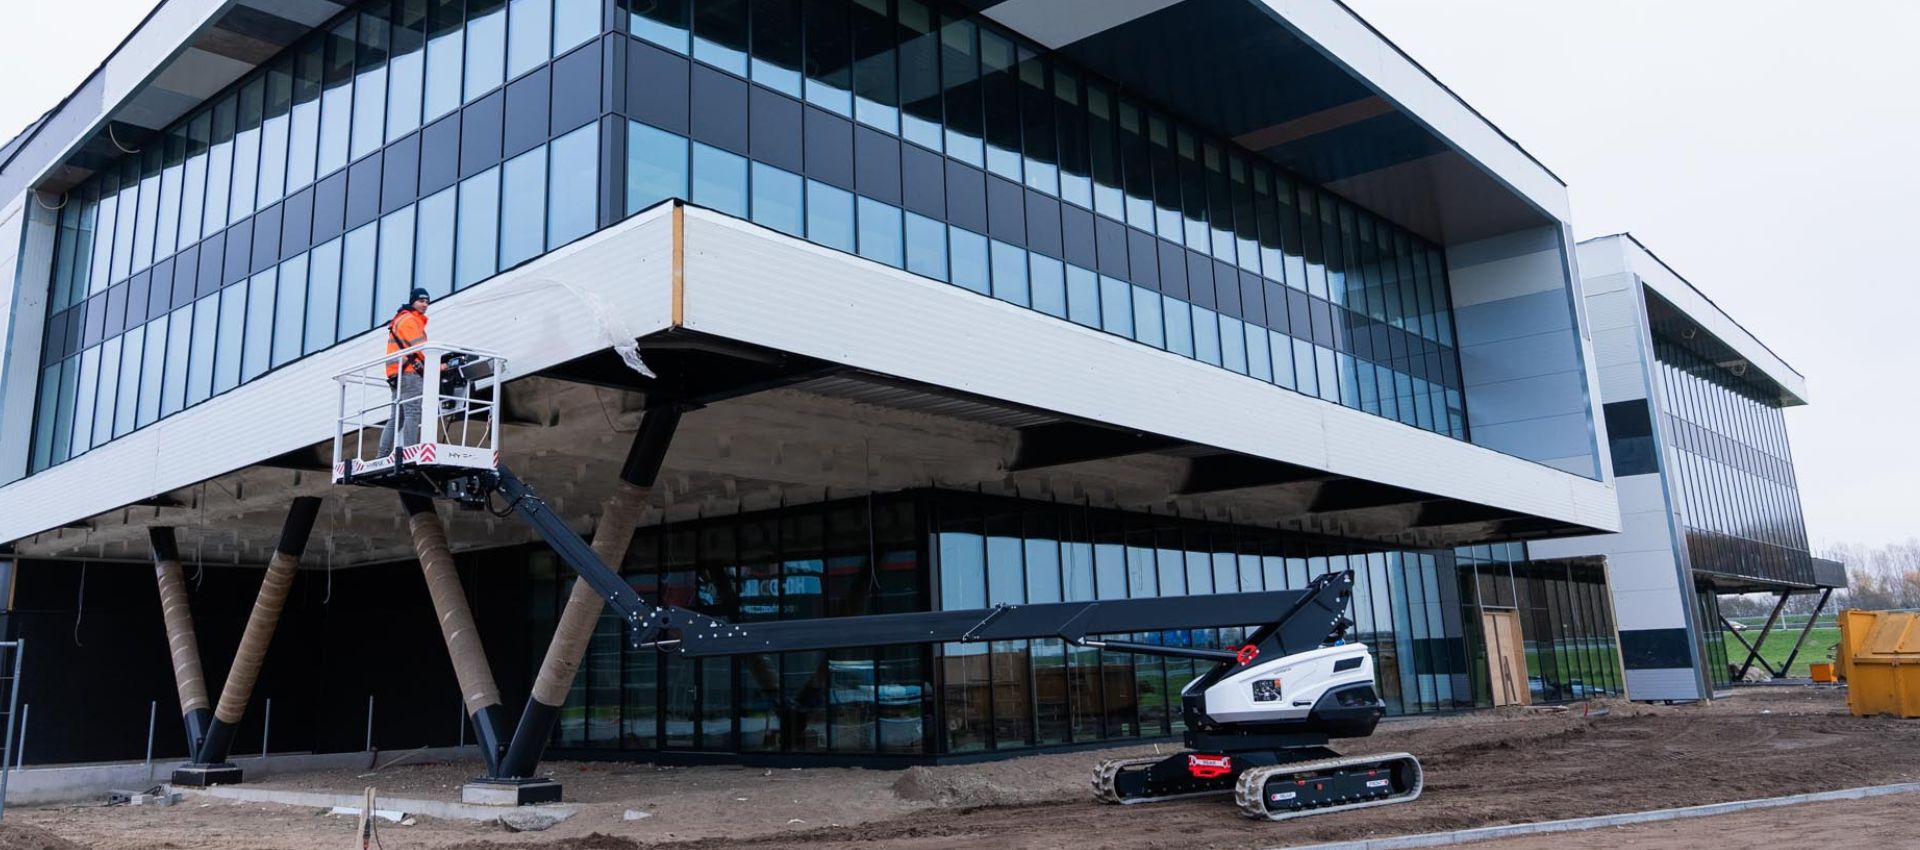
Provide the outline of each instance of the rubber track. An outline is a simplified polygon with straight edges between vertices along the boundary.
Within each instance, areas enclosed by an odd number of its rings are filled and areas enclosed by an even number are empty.
[[[1121,798],[1116,787],[1117,776],[1128,767],[1152,765],[1164,760],[1166,755],[1125,759],[1104,760],[1096,765],[1091,778],[1091,782],[1096,798],[1105,803],[1127,805],[1170,801],[1222,795],[1232,792],[1231,788],[1149,797]]]
[[[1417,759],[1406,753],[1386,753],[1357,756],[1344,756],[1339,758],[1255,768],[1243,772],[1236,783],[1235,797],[1242,814],[1248,818],[1281,821],[1301,817],[1409,802],[1418,798],[1424,786],[1424,775]],[[1269,811],[1265,804],[1264,787],[1268,779],[1278,775],[1335,769],[1403,759],[1411,763],[1413,770],[1412,791],[1403,795],[1376,800],[1296,811]]]

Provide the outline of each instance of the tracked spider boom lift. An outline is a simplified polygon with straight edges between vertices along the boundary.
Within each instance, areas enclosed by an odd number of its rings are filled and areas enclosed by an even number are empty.
[[[1414,801],[1423,789],[1422,768],[1406,753],[1342,756],[1326,746],[1332,738],[1368,737],[1385,710],[1374,686],[1374,662],[1365,644],[1345,642],[1353,575],[1343,571],[1320,576],[1301,589],[1212,595],[994,606],[990,608],[768,622],[738,623],[643,598],[522,481],[498,461],[498,434],[486,427],[483,445],[474,445],[472,419],[491,419],[493,393],[505,372],[499,357],[470,351],[441,351],[454,357],[428,357],[426,410],[418,440],[407,434],[391,457],[369,459],[345,447],[381,416],[379,409],[349,404],[348,376],[343,376],[341,432],[336,439],[335,482],[451,500],[466,508],[487,508],[522,518],[626,622],[629,645],[692,658],[889,645],[1052,639],[1113,652],[1198,660],[1213,665],[1181,692],[1186,750],[1172,756],[1105,760],[1091,775],[1096,798],[1109,803],[1132,804],[1232,793],[1243,815],[1271,820]],[[1217,649],[1131,642],[1100,636],[1253,625],[1245,646]],[[493,781],[523,780],[537,768],[543,742],[516,738],[506,756],[488,761]]]

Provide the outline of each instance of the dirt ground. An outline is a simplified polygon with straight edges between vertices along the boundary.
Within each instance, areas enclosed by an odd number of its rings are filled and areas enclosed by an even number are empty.
[[[1091,765],[1102,757],[1153,752],[1153,746],[1032,756],[993,763],[886,771],[839,768],[794,770],[573,763],[551,765],[579,813],[547,832],[514,834],[497,825],[418,818],[414,826],[385,825],[382,846],[434,850],[573,850],[786,848],[996,848],[1261,848],[1643,810],[1920,780],[1920,722],[1850,717],[1838,690],[1753,689],[1708,705],[1669,707],[1609,704],[1603,716],[1511,710],[1386,722],[1370,740],[1335,742],[1344,753],[1408,751],[1425,764],[1428,791],[1414,803],[1275,824],[1243,819],[1226,798],[1124,807],[1097,804],[1086,786]],[[304,807],[189,800],[173,807],[42,806],[10,810],[8,822],[36,825],[94,850],[198,847],[213,850],[334,850],[351,845],[352,820]],[[250,785],[348,792],[373,784],[383,797],[452,799],[476,764],[398,765],[376,771],[340,771]],[[1834,834],[1809,806],[1606,832],[1636,847],[1695,846],[1722,820],[1774,839],[1784,827]],[[1866,802],[1822,806],[1865,822],[1881,810]],[[1542,843],[1489,844],[1507,850],[1547,846]],[[1885,805],[1914,805],[1904,794]]]
[[[1909,819],[1916,801],[1911,795],[1896,795],[1878,798],[1811,804],[1701,818],[1654,823],[1573,833],[1537,835],[1468,844],[1473,850],[1562,850],[1570,846],[1602,846],[1610,850],[1696,850],[1703,847],[1748,848],[1791,846],[1817,846],[1823,850],[1889,850],[1912,847],[1917,842]]]

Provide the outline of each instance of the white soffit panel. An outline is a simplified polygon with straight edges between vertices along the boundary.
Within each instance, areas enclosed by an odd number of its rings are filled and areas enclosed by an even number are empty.
[[[724,216],[688,207],[685,219],[685,325],[694,330],[1043,410],[1120,426],[1609,531],[1619,529],[1618,505],[1609,485],[1282,389],[1230,372],[783,235]]]

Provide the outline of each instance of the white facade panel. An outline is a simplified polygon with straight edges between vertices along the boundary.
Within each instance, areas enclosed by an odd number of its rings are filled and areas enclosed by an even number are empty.
[[[690,208],[686,212],[686,325],[691,329],[1031,407],[1515,511],[1600,528],[1618,528],[1618,512],[1611,486],[1289,391],[1221,369],[807,243],[730,218]]]
[[[339,398],[333,376],[384,352],[385,329],[368,332],[22,481],[0,488],[0,541],[17,539],[333,438]],[[506,356],[510,374],[528,374],[667,327],[671,323],[672,261],[670,207],[663,206],[434,303],[430,333],[433,339],[491,350]]]
[[[1621,631],[1685,628],[1684,598],[1670,588],[1634,590],[1615,586],[1613,593],[1617,629]],[[1612,575],[1618,582],[1618,572]]]
[[[1626,669],[1627,694],[1630,699],[1647,701],[1662,700],[1695,700],[1700,698],[1697,679],[1692,668],[1666,668],[1662,669]]]

